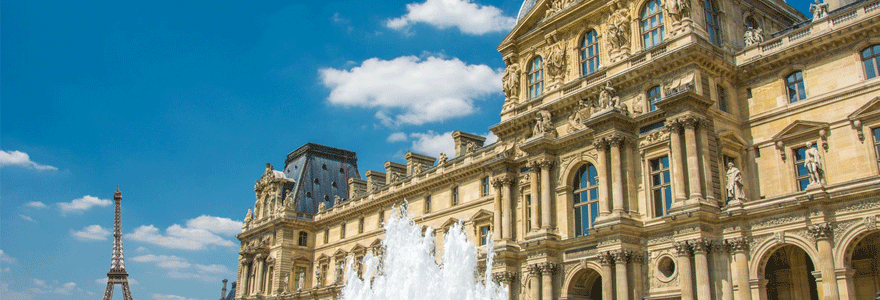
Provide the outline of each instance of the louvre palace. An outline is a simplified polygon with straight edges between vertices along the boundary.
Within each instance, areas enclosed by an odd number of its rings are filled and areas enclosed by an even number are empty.
[[[442,249],[442,233],[460,219],[477,247],[494,240],[495,261],[490,267],[495,279],[509,286],[510,299],[548,300],[553,299],[745,299],[873,299],[880,290],[880,228],[880,57],[880,0],[833,0],[811,4],[811,15],[804,15],[781,0],[525,0],[518,14],[517,23],[496,48],[507,67],[503,76],[504,105],[498,108],[500,120],[490,128],[499,141],[486,145],[483,136],[454,131],[455,152],[432,156],[408,151],[403,162],[386,162],[383,170],[358,171],[356,152],[309,143],[288,154],[282,169],[268,165],[254,187],[256,198],[238,238],[241,242],[235,299],[337,299],[344,280],[344,258],[380,252],[384,221],[390,217],[392,207],[404,204],[422,227],[435,231],[437,247]]]

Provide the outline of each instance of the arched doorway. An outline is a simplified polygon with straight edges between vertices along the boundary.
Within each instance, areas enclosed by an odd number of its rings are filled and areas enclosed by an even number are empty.
[[[854,272],[852,279],[856,295],[855,299],[872,299],[876,296],[876,292],[880,290],[880,262],[878,262],[878,253],[880,253],[880,232],[873,232],[857,242],[853,247],[849,259],[850,267]]]
[[[597,271],[590,269],[579,270],[572,278],[568,286],[568,299],[587,300],[602,300],[602,280],[601,276]]]
[[[769,256],[764,267],[764,276],[767,281],[766,289],[767,299],[790,300],[819,300],[816,279],[812,274],[815,270],[813,262],[807,253],[802,249],[793,245],[786,245],[777,249]]]

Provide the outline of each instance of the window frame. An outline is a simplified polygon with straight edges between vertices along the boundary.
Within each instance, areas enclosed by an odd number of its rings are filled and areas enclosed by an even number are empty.
[[[870,131],[874,140],[874,143],[873,143],[875,151],[875,158],[877,161],[877,165],[880,166],[880,127],[873,127],[875,128],[870,128]]]
[[[643,47],[646,50],[662,44],[665,39],[665,20],[663,2],[660,0],[650,0],[645,3],[640,11],[639,27],[641,32]],[[656,22],[655,26],[648,27],[652,22]],[[659,34],[652,35],[656,32]],[[657,20],[653,18],[657,16]]]
[[[789,73],[783,79],[786,91],[786,95],[788,96],[789,103],[795,103],[806,99],[806,89],[802,70],[796,70]]]
[[[716,84],[716,90],[718,106],[719,110],[723,111],[724,112],[731,113],[730,111],[730,107],[728,106],[727,97],[727,92],[725,88],[720,84]]]
[[[527,80],[529,96],[529,99],[534,99],[539,97],[543,94],[544,86],[544,73],[543,66],[544,68],[543,59],[541,56],[536,56],[530,61],[527,76]]]
[[[674,201],[674,197],[671,190],[672,186],[671,162],[668,154],[663,154],[647,160],[648,164],[647,168],[648,172],[648,180],[651,184],[650,197],[651,198],[652,212],[655,218],[669,215],[669,211]],[[656,184],[654,178],[656,176],[660,176],[662,181],[658,184]],[[661,199],[656,199],[658,189],[660,192]],[[654,161],[658,162],[659,169],[655,169]],[[663,163],[663,159],[665,159],[665,166]]]
[[[795,181],[796,187],[798,192],[806,190],[809,185],[809,172],[804,165],[806,156],[805,154],[807,146],[797,146],[790,148],[792,152],[792,161],[794,168]],[[812,143],[812,147],[818,150],[820,145],[815,141],[809,141]],[[804,172],[802,176],[799,172],[802,168]],[[803,149],[803,153],[799,151]]]
[[[478,246],[484,246],[488,244],[488,232],[492,230],[491,229],[490,225],[484,225],[478,227],[479,239],[480,245]]]
[[[458,186],[455,186],[451,188],[450,193],[451,193],[450,200],[451,206],[455,206],[459,204],[460,203],[459,190]]]
[[[712,0],[703,0],[703,9],[705,14],[706,20],[706,30],[709,35],[709,39],[712,44],[721,47],[721,26],[719,16],[719,10],[717,4]]]
[[[858,55],[862,63],[863,68],[865,75],[865,79],[868,80],[880,77],[880,44],[872,44],[859,51]],[[868,62],[872,62],[872,66],[873,77],[869,72]],[[870,57],[865,57],[866,52],[870,52],[873,53]]]
[[[590,29],[582,35],[582,39],[580,44],[579,51],[581,62],[581,68],[582,76],[588,76],[596,73],[601,68],[598,35],[595,29]],[[590,67],[588,72],[588,65]]]
[[[662,99],[662,89],[659,84],[654,86],[650,87],[645,93],[649,110],[649,112],[651,111],[655,111],[657,110],[656,103]],[[656,89],[656,95],[652,96],[655,91]]]
[[[308,245],[308,233],[305,231],[299,231],[298,238],[298,246],[305,247],[309,246]]]
[[[575,237],[585,236],[589,235],[589,229],[593,228],[595,224],[595,220],[599,214],[599,193],[598,170],[593,163],[587,163],[582,165],[575,171],[572,183],[572,203]],[[583,225],[583,212],[590,214],[587,220],[589,224]],[[584,185],[581,179],[586,174],[587,183]],[[585,195],[587,200],[582,200]],[[591,179],[589,175],[594,175]]]
[[[432,202],[431,195],[429,195],[425,197],[424,204],[424,213],[426,214],[431,213],[432,207]]]
[[[481,197],[485,197],[489,196],[491,192],[490,183],[490,176],[486,176],[481,179]]]

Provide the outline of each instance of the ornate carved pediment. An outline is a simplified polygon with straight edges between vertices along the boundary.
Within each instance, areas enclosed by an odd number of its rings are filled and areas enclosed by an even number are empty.
[[[737,134],[729,130],[724,130],[717,135],[721,138],[725,145],[734,146],[736,148],[743,149],[749,144]]]
[[[367,248],[360,244],[356,244],[350,251],[352,253],[366,253],[364,252],[368,249]]]
[[[828,129],[828,123],[811,121],[798,120],[793,122],[780,131],[780,132],[773,136],[773,141],[787,140],[799,138],[807,135],[814,134],[818,132],[823,129]]]
[[[876,119],[880,118],[880,97],[876,97],[858,109],[848,116],[848,118],[853,129],[857,131],[858,136],[860,140],[864,140],[864,136],[862,126],[862,122],[872,121]]]
[[[346,252],[341,249],[338,249],[334,252],[333,257],[344,257],[348,254]]]
[[[493,213],[489,211],[484,209],[480,209],[477,213],[473,215],[470,219],[473,222],[480,220],[490,219],[493,217]]]

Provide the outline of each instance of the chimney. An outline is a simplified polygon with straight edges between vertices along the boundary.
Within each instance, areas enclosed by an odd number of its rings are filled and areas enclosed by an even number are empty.
[[[365,174],[366,179],[367,183],[367,188],[368,192],[376,190],[382,187],[386,184],[386,174],[384,173],[372,170],[368,170]]]
[[[420,170],[423,171],[427,170],[433,167],[436,160],[436,158],[425,155],[420,154],[409,151],[405,155],[407,162],[406,169],[406,173],[408,176],[412,176],[419,172],[419,170],[415,170],[415,165],[421,165]]]
[[[455,157],[459,157],[463,155],[467,154],[467,148],[468,144],[472,143],[476,146],[475,149],[483,147],[486,138],[481,136],[463,132],[457,130],[452,133],[452,135],[455,145]]]
[[[220,299],[222,300],[226,298],[227,285],[228,279],[223,279],[222,281],[223,285],[222,288],[221,295]]]
[[[394,180],[394,174],[398,175],[397,179],[401,178],[406,177],[407,171],[406,165],[389,161],[384,164],[386,172],[386,183],[391,184]]]

